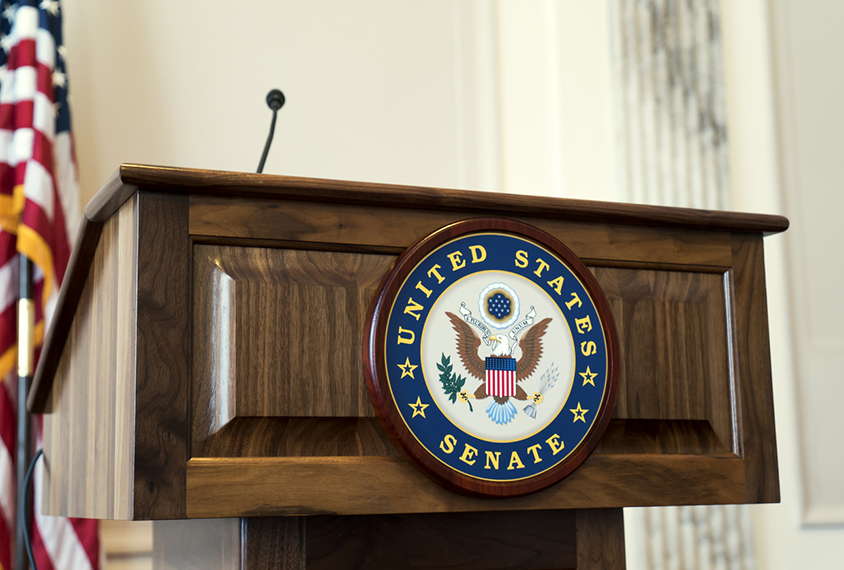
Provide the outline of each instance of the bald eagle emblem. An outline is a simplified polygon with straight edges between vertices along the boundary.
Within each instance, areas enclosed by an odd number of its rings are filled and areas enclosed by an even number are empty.
[[[491,398],[485,410],[490,420],[500,425],[508,424],[519,413],[513,401],[531,401],[523,410],[530,418],[536,418],[536,405],[543,401],[543,392],[553,386],[558,375],[553,365],[543,374],[538,391],[529,394],[522,386],[523,382],[533,377],[536,372],[543,354],[543,338],[552,319],[547,317],[533,324],[537,312],[532,306],[524,319],[518,322],[519,300],[514,290],[503,283],[493,283],[482,291],[479,302],[481,320],[474,317],[464,301],[459,309],[460,316],[448,311],[445,312],[456,335],[456,350],[463,367],[470,377],[481,382],[474,391],[462,390],[466,380],[459,376],[449,376],[453,367],[445,353],[439,370],[446,373],[447,380],[440,379],[452,402],[460,401],[468,404],[473,412],[470,400],[485,400]],[[493,333],[492,328],[512,327],[508,335],[503,332]],[[475,329],[484,334],[479,336]]]

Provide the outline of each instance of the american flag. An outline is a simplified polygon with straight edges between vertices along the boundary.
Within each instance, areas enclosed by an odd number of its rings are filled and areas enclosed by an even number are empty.
[[[516,396],[516,360],[512,357],[487,357],[485,360],[486,391],[488,395],[497,397]]]
[[[16,372],[16,306],[19,252],[28,256],[34,263],[36,321],[35,334],[36,358],[51,317],[60,284],[64,276],[79,218],[79,194],[67,96],[68,88],[62,32],[62,12],[58,0],[28,0],[2,3],[0,18],[0,181],[0,379],[0,484],[0,566],[6,570],[12,567],[16,504],[15,489]],[[32,535],[35,560],[39,569],[100,568],[100,548],[96,521],[58,518],[40,515],[41,468],[35,471],[35,511]],[[41,445],[40,421],[35,424],[36,447]]]

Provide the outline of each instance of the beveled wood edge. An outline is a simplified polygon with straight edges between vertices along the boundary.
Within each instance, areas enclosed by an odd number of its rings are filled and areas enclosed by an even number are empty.
[[[138,188],[167,192],[233,197],[269,198],[429,210],[464,210],[469,214],[488,214],[553,218],[561,220],[612,223],[688,229],[721,230],[769,234],[783,232],[790,226],[786,217],[775,215],[742,213],[533,196],[477,191],[461,190],[275,175],[130,164],[122,164],[85,210],[91,220],[101,221],[109,217],[124,200]]]
[[[404,513],[606,508],[706,504],[746,504],[744,459],[734,454],[700,455],[622,455],[591,456],[571,477],[537,493],[513,498],[483,499],[455,493],[434,482],[403,457],[285,457],[263,458],[191,458],[187,463],[186,514],[188,518],[330,514],[357,515]],[[657,498],[644,487],[641,478],[645,472],[660,480],[668,472],[683,481],[683,486],[661,492]],[[313,490],[312,496],[299,503],[288,498],[302,496],[293,487],[301,484]],[[278,497],[255,494],[264,490],[253,487],[259,482],[279,491]],[[689,491],[690,487],[701,490],[707,498]],[[377,473],[382,482],[378,484],[371,478]],[[397,496],[395,489],[397,485],[403,489]],[[601,494],[603,501],[596,501],[596,494]],[[302,471],[308,477],[298,478]]]
[[[104,222],[115,213],[126,200],[137,190],[137,186],[126,182],[122,178],[122,167],[119,167],[109,178],[103,186],[88,203],[85,207],[84,212],[84,217],[92,221]]]

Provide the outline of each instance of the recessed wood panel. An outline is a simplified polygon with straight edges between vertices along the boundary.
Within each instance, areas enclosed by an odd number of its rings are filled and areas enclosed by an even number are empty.
[[[619,333],[621,353],[621,376],[615,418],[638,420],[687,420],[708,422],[725,449],[734,450],[733,425],[734,409],[729,352],[727,297],[725,274],[600,267],[592,269],[611,305]],[[707,424],[689,424],[704,429]]]
[[[393,262],[393,256],[339,252],[196,245],[194,253],[194,412],[195,454],[205,449],[205,440],[235,418],[286,418],[307,417],[344,418],[374,417],[364,381],[361,347],[366,314],[378,284]],[[228,431],[246,438],[251,426],[243,424]],[[258,441],[248,449],[265,449]],[[368,451],[373,450],[365,445],[356,448]],[[277,432],[277,423],[269,428]]]
[[[372,456],[376,457],[399,456],[400,452],[388,438],[376,418],[234,418],[213,435],[205,439],[195,437],[193,457],[327,457]],[[634,420],[612,419],[593,455],[637,454],[700,455],[729,453],[729,448],[721,442],[707,420]]]

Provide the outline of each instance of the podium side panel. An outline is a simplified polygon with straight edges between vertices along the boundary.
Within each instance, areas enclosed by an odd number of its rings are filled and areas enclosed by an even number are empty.
[[[119,519],[132,519],[135,371],[134,364],[135,328],[134,324],[135,272],[136,199],[130,199],[103,226],[101,235],[57,371],[44,420],[45,474],[43,512],[49,515]]]
[[[770,352],[764,260],[762,236],[740,235],[733,236],[733,249],[736,262],[732,277],[734,314],[734,342],[737,365],[737,383],[739,390],[741,416],[738,427],[742,446],[741,452],[746,461],[747,493],[746,501],[752,503],[776,502],[780,500]]]

